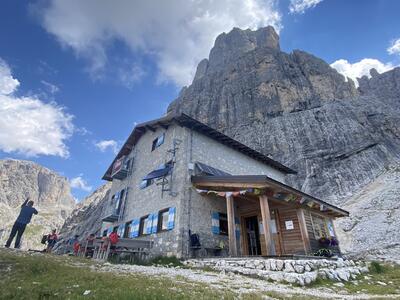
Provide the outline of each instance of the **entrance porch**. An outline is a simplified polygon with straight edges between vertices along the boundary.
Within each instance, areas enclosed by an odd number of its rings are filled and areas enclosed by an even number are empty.
[[[335,236],[332,220],[337,217],[347,216],[348,212],[265,176],[251,175],[253,176],[192,176],[192,183],[200,194],[215,193],[222,201],[226,201],[226,208],[229,249],[229,256],[273,256],[296,255],[309,255],[318,249],[318,238],[326,236]],[[313,224],[313,220],[318,220],[318,224]],[[236,234],[239,229],[241,234]]]

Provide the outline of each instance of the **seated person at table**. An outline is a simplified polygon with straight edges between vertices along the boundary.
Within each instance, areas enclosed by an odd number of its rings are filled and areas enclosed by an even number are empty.
[[[110,240],[111,245],[110,249],[115,249],[116,247],[117,242],[118,244],[119,238],[119,234],[118,236],[117,232],[113,231],[110,235],[109,238],[109,242]]]

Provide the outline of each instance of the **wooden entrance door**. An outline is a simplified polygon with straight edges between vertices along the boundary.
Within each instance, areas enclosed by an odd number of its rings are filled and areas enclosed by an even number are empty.
[[[273,209],[272,211],[271,209],[271,232],[275,247],[275,251],[276,255],[281,255],[283,254],[282,247],[282,243],[281,239],[282,239],[280,227],[279,212],[277,209]]]

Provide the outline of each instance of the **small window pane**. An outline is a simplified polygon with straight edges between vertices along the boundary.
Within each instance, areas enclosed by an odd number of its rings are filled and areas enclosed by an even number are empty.
[[[155,139],[153,140],[152,144],[152,148],[151,150],[153,151],[158,147],[162,145],[164,143],[165,133],[163,133],[163,134],[159,136]]]
[[[131,228],[131,223],[133,222],[127,222],[125,225],[124,236],[122,237],[127,238],[131,237],[130,236]]]
[[[158,147],[164,143],[164,140],[165,134],[161,134],[163,135],[160,135],[157,139],[156,147]]]
[[[165,212],[163,212],[161,216],[162,220],[161,226],[161,230],[167,230],[168,228],[168,224],[169,212],[167,211]]]
[[[326,221],[324,218],[313,215],[312,217],[313,221],[315,237],[317,239],[319,239],[323,237],[328,237],[330,236],[329,233],[327,226]]]
[[[228,235],[228,224],[227,215],[222,213],[219,214],[219,219],[220,235]]]
[[[150,220],[149,221],[149,216],[145,216],[147,217],[142,217],[140,221],[140,231],[139,235],[145,235],[150,234],[147,232],[148,226],[148,224]]]
[[[150,186],[152,181],[150,180],[142,180],[139,186],[141,190],[142,189],[143,189],[149,186],[149,184]]]

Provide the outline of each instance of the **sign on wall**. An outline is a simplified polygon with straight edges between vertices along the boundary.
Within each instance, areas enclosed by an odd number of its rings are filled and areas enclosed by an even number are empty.
[[[285,221],[285,226],[286,230],[292,230],[294,229],[294,225],[292,220],[287,220],[289,221]]]

